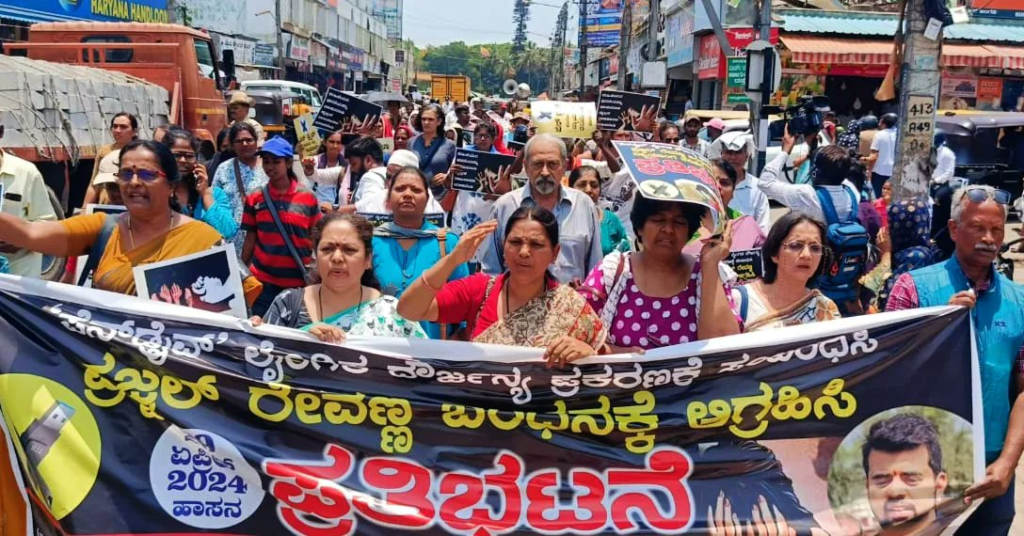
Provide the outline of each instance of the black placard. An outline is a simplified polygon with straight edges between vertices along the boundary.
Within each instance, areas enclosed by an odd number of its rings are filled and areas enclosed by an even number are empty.
[[[635,130],[631,122],[624,125],[624,114],[628,112],[633,119],[638,119],[645,107],[659,109],[661,101],[660,97],[643,94],[610,90],[605,90],[600,93],[597,112],[597,121],[599,129],[606,131],[627,130]]]
[[[452,188],[456,190],[475,192],[485,194],[495,194],[494,190],[500,177],[501,168],[510,166],[515,162],[515,157],[498,153],[488,153],[463,149],[457,149],[454,163],[462,166],[463,170],[454,176]]]
[[[725,261],[737,274],[739,281],[746,282],[762,277],[764,272],[763,263],[763,253],[762,249],[750,249],[731,252]]]
[[[340,130],[347,131],[353,131],[368,118],[381,116],[383,108],[379,105],[364,100],[331,87],[324,97],[323,103],[314,121],[314,126],[320,130],[322,135]]]

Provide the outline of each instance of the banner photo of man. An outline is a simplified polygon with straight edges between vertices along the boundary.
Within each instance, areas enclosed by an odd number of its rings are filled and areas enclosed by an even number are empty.
[[[630,142],[612,141],[613,146],[618,150],[624,166],[636,184],[641,195],[652,199],[671,200],[700,204],[710,209],[716,232],[724,230],[724,207],[710,161],[701,155],[677,145],[651,142]]]
[[[597,128],[597,109],[594,102],[535,101],[531,104],[532,116],[532,125],[536,126],[538,134],[549,133],[564,138],[580,138],[589,139]]]
[[[48,534],[287,534],[306,535],[485,534],[749,534],[828,534],[848,534],[851,528],[910,528],[912,534],[936,533],[963,517],[963,490],[984,476],[978,367],[967,309],[946,307],[874,315],[650,350],[640,359],[604,355],[549,369],[539,349],[409,339],[353,338],[340,346],[321,343],[308,334],[273,326],[260,327],[206,311],[155,307],[151,301],[0,275],[0,442],[10,454],[0,466],[0,490],[7,524]]]

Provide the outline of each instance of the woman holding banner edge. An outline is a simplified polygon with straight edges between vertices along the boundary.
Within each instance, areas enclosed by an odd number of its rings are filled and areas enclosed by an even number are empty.
[[[550,211],[538,206],[523,206],[513,212],[505,228],[504,251],[509,270],[498,276],[476,274],[453,282],[445,283],[457,267],[465,264],[498,227],[495,219],[480,224],[464,235],[454,250],[415,280],[400,298],[398,313],[409,319],[448,323],[467,322],[471,342],[541,348],[546,348],[545,359],[554,367],[597,354],[604,345],[606,329],[594,311],[580,295],[566,285],[559,284],[548,270],[559,254],[558,222]]]

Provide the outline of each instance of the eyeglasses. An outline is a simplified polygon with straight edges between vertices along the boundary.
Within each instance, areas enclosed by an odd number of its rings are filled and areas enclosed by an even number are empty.
[[[175,152],[171,154],[173,154],[176,160],[184,160],[188,162],[196,161],[197,157],[197,153],[181,152]]]
[[[680,138],[663,138],[663,142],[671,144],[677,144],[680,142]]]
[[[977,204],[982,203],[990,199],[999,204],[1008,205],[1011,200],[1011,196],[1009,192],[999,189],[992,190],[978,186],[966,187],[965,194],[971,202]]]
[[[256,140],[253,138],[238,138],[240,139],[235,139],[233,143],[236,143],[244,145],[252,145],[256,143]]]
[[[820,256],[824,253],[824,248],[821,244],[813,243],[809,244],[799,241],[795,241],[784,244],[783,246],[789,253],[800,254],[807,248],[812,256]]]
[[[120,181],[126,183],[132,180],[133,176],[137,176],[139,180],[145,183],[150,183],[154,182],[160,178],[165,178],[166,174],[162,171],[144,170],[146,169],[136,170],[119,170],[115,175]]]

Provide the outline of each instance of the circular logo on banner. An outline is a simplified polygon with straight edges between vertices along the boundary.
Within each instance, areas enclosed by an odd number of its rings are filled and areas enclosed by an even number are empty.
[[[259,474],[243,457],[237,448],[226,439],[214,433],[198,429],[183,429],[173,426],[165,431],[154,447],[150,464],[150,480],[153,491],[160,505],[169,515],[184,524],[201,529],[221,529],[233,526],[245,520],[254,513],[264,498],[264,492]]]
[[[49,509],[54,518],[60,520],[75,510],[87,496],[95,483],[101,459],[101,437],[97,423],[87,404],[68,388],[52,380],[29,374],[0,374],[0,402],[20,457],[28,469],[28,485]]]

